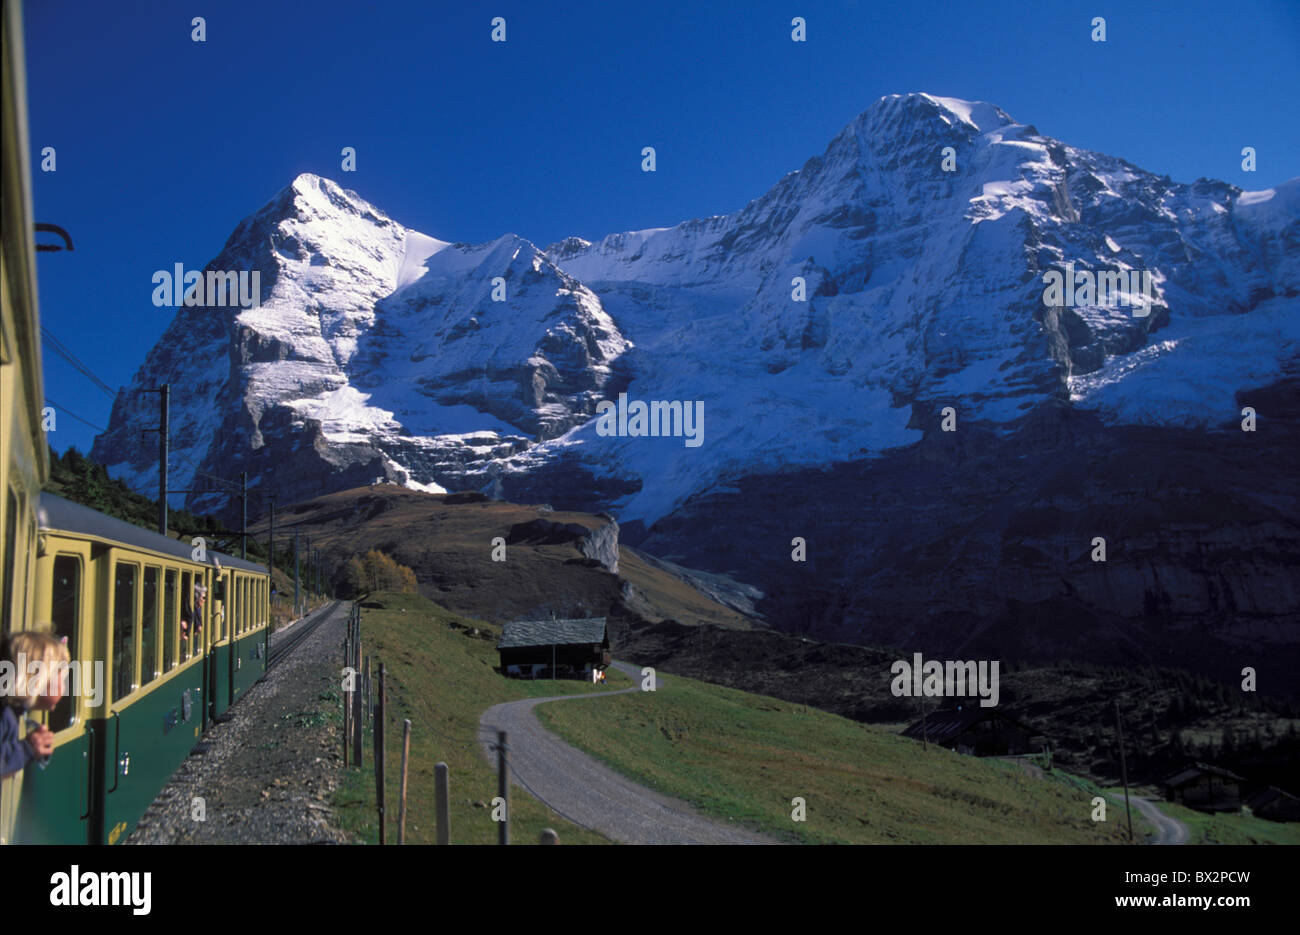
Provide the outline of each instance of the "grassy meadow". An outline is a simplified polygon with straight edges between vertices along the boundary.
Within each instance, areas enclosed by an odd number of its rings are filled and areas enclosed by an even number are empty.
[[[408,843],[435,843],[434,764],[445,761],[449,768],[451,844],[496,844],[498,828],[491,818],[491,800],[497,793],[496,768],[486,760],[476,740],[479,715],[492,704],[520,698],[626,688],[630,683],[625,677],[613,675],[607,687],[572,681],[529,681],[506,679],[496,673],[498,628],[451,613],[417,595],[384,593],[366,601],[383,607],[362,607],[362,647],[377,674],[377,660],[385,662],[387,679],[386,758],[387,841],[396,844],[403,719],[412,720],[406,827]],[[367,730],[363,746],[363,768],[349,767],[332,802],[344,828],[364,843],[378,843],[372,736]],[[556,829],[563,844],[610,842],[564,820],[515,786],[512,790],[511,843],[535,844],[544,826]],[[329,719],[341,726],[341,704],[337,703]]]

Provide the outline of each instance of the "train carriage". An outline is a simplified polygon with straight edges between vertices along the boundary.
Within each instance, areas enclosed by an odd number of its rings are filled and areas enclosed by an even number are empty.
[[[192,545],[126,523],[41,491],[49,472],[41,365],[20,4],[4,3],[2,121],[0,277],[0,636],[27,629],[52,629],[70,649],[69,693],[52,712],[29,712],[21,721],[43,722],[55,734],[55,750],[47,764],[33,763],[0,782],[0,843],[115,843],[124,839],[211,720],[222,715],[265,671],[270,587],[265,567],[225,555],[194,550]]]
[[[47,493],[40,496],[35,617],[67,641],[72,662],[68,696],[47,718],[57,746],[46,770],[27,769],[16,836],[18,842],[115,843],[127,836],[165,781],[188,754],[209,722],[222,714],[265,670],[264,644],[269,620],[267,570],[262,566],[210,551],[197,560],[190,544],[156,534]]]
[[[0,230],[4,231],[0,243],[0,633],[24,628],[32,618],[35,582],[36,498],[50,471],[42,423],[43,396],[32,211],[21,12],[18,3],[4,3],[2,41],[0,142],[3,148],[0,164]],[[0,779],[0,844],[8,840],[18,804],[18,778]]]

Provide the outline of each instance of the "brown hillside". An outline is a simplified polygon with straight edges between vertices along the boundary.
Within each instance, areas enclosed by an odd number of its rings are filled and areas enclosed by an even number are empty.
[[[700,592],[666,565],[647,560],[626,547],[618,550],[618,574],[610,573],[599,559],[582,554],[582,531],[596,533],[612,524],[608,517],[489,500],[466,494],[434,495],[390,485],[375,485],[330,494],[276,511],[276,537],[282,543],[295,532],[323,552],[332,579],[341,583],[343,565],[352,555],[376,548],[415,571],[423,595],[458,613],[499,624],[516,617],[554,613],[558,616],[591,614],[610,617],[617,637],[620,627],[671,619],[683,623],[749,629],[756,624],[743,614]],[[492,561],[494,537],[506,539],[506,561]],[[265,538],[268,524],[265,516],[250,528],[255,536]]]

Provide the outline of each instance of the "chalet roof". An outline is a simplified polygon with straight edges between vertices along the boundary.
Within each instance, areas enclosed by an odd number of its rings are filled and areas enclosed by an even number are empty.
[[[1176,788],[1207,774],[1228,780],[1240,782],[1245,778],[1225,769],[1196,761],[1166,778],[1163,784],[1167,786]]]
[[[1275,786],[1270,786],[1253,797],[1248,803],[1253,810],[1265,807],[1280,799],[1290,800],[1292,802],[1300,803],[1300,799],[1293,795]]]
[[[497,649],[539,646],[582,644],[602,644],[606,636],[606,617],[591,618],[571,618],[511,621],[505,625]]]
[[[924,721],[918,720],[903,731],[901,735],[915,739],[927,737],[929,741],[940,744],[957,737],[976,724],[987,719],[997,719],[1034,734],[1039,733],[1032,728],[996,710],[973,704],[959,709],[937,711],[927,715]]]

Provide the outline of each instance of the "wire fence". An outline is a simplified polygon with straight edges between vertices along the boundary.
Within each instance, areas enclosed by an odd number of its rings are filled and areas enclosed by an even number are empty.
[[[343,699],[343,761],[345,767],[360,768],[366,761],[364,733],[368,727],[371,734],[371,757],[375,773],[375,805],[379,827],[379,842],[386,845],[389,820],[387,814],[385,764],[385,714],[388,673],[382,661],[375,667],[373,658],[364,652],[361,608],[354,602],[349,614],[343,645],[344,686]],[[505,734],[482,727],[472,739],[452,734],[425,723],[420,727],[447,743],[463,749],[477,749],[497,756],[498,796],[493,802],[503,806],[498,823],[499,843],[508,843],[510,815],[508,781],[509,777],[555,815],[576,826],[602,837],[607,835],[563,810],[535,790],[509,760],[509,740]],[[450,843],[447,765],[439,762],[434,769],[437,779],[435,793],[436,828],[437,844]],[[404,718],[397,826],[398,843],[404,843],[411,721]],[[552,829],[544,829],[542,843],[558,843],[558,837]]]

